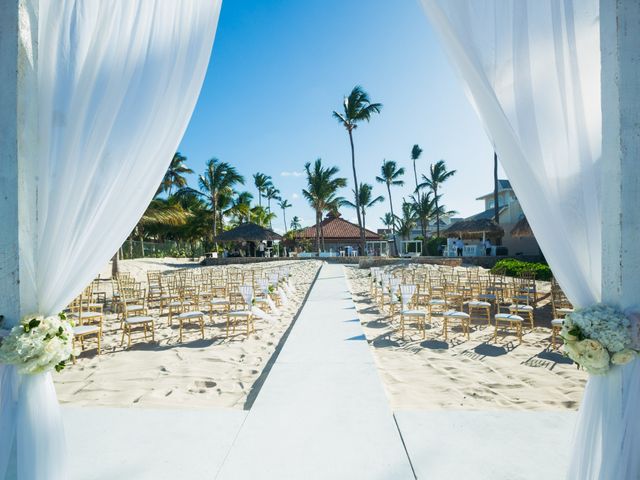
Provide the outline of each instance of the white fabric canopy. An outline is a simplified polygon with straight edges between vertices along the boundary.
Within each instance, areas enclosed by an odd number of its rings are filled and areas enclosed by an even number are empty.
[[[26,159],[27,182],[32,182],[37,192],[37,204],[20,208],[35,208],[37,213],[36,233],[20,247],[28,276],[25,280],[34,304],[24,306],[23,311],[55,314],[71,301],[94,277],[117,250],[140,218],[153,196],[187,126],[199,94],[208,64],[220,9],[221,0],[138,0],[134,1],[30,0],[30,9],[39,13],[38,32],[37,92],[38,130],[31,141],[37,144],[35,157]],[[59,410],[50,374],[21,378],[12,367],[0,367],[0,479],[17,451],[17,474],[20,479],[65,479],[62,431]],[[17,443],[14,455],[10,455],[13,437]]]
[[[601,170],[600,40],[598,0],[422,0],[427,15],[463,80],[470,99],[484,124],[544,254],[561,286],[576,306],[586,306],[601,300],[601,229],[600,192]],[[640,369],[637,361],[623,368],[617,366],[606,376],[593,377],[589,381],[582,406],[569,478],[588,479],[640,478],[640,428],[632,413],[640,398]]]

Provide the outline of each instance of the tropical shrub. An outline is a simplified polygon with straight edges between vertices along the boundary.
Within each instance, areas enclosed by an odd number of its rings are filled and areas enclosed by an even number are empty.
[[[549,266],[543,263],[527,262],[514,259],[503,259],[498,261],[491,270],[492,273],[503,273],[508,276],[517,276],[524,272],[531,272],[535,273],[536,279],[548,281],[552,279],[552,272]]]
[[[428,240],[427,245],[427,251],[428,255],[433,256],[437,256],[441,255],[440,251],[440,247],[446,245],[447,241],[446,238],[438,237],[433,237]]]

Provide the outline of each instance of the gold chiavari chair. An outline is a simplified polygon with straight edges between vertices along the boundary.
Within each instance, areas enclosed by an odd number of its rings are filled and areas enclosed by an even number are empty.
[[[555,280],[556,279],[552,279],[551,290],[551,294],[553,318],[551,322],[552,330],[552,348],[556,349],[556,338],[560,333],[563,323],[565,317],[574,311],[573,306]]]
[[[87,309],[86,305],[83,300],[83,294],[75,299],[69,307],[69,312],[67,317],[74,322],[73,331],[74,337],[72,342],[80,341],[81,351],[85,351],[85,338],[95,336],[97,343],[97,354],[100,355],[103,329],[103,313]],[[73,359],[75,364],[75,355]]]

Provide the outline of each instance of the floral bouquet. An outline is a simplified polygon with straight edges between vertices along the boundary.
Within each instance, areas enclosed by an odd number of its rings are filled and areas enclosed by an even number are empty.
[[[16,365],[20,374],[38,374],[54,369],[58,372],[64,368],[67,360],[73,355],[73,332],[72,325],[62,313],[56,316],[29,315],[23,318],[20,324],[12,328],[8,336],[2,339],[0,346],[0,363]]]
[[[565,341],[564,349],[567,355],[575,362],[591,374],[606,374],[612,365],[623,365],[633,360],[637,356],[636,345],[632,334],[631,321],[619,310],[601,303],[590,307],[579,309],[569,314],[564,320],[560,335]]]

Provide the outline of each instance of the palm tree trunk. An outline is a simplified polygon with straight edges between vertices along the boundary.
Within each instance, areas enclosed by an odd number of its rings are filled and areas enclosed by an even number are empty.
[[[418,180],[416,166],[416,161],[414,158],[413,162],[413,166],[414,176],[416,187],[416,193],[418,196],[419,201],[420,199],[420,194],[418,188]]]
[[[499,201],[498,194],[498,165],[497,154],[498,153],[494,152],[494,190],[493,194],[494,198],[494,221],[499,224],[499,208],[498,199]]]
[[[436,212],[436,227],[437,233],[436,237],[440,239],[440,214],[438,200],[437,192],[437,188],[432,189],[434,193],[434,197]]]
[[[143,232],[142,228],[139,228],[139,232],[141,251],[141,257],[144,258],[145,256],[144,249],[144,245]]]
[[[366,234],[366,223],[365,210],[363,205],[362,212],[362,227]],[[363,250],[363,255],[366,255],[366,250]],[[365,248],[366,246],[366,236],[365,238]]]
[[[427,229],[426,227],[427,219],[423,217],[424,218],[420,218],[421,226],[421,231],[423,239],[422,244],[422,255],[424,256],[426,251],[427,237]]]
[[[391,215],[392,217],[393,223],[391,224],[393,237],[394,241],[395,255],[398,256],[399,252],[397,241],[397,239],[395,229],[395,217],[393,207],[392,199],[391,195],[390,184],[387,182],[388,195],[390,204]]]
[[[320,214],[318,210],[316,210],[316,249],[318,253],[318,257],[320,253]]]
[[[286,216],[286,211],[285,209],[281,209],[283,210],[283,217],[285,229],[285,233],[287,233],[288,232]]]
[[[112,258],[112,270],[111,274],[112,278],[116,278],[119,272],[118,253],[117,251],[116,253]]]
[[[352,131],[348,129],[351,151],[352,161],[352,165],[354,181],[355,200],[358,224],[360,229],[360,248],[362,253],[364,253],[365,243],[365,233],[362,224],[359,201],[359,186],[357,178],[357,174],[355,160],[355,152]]]

